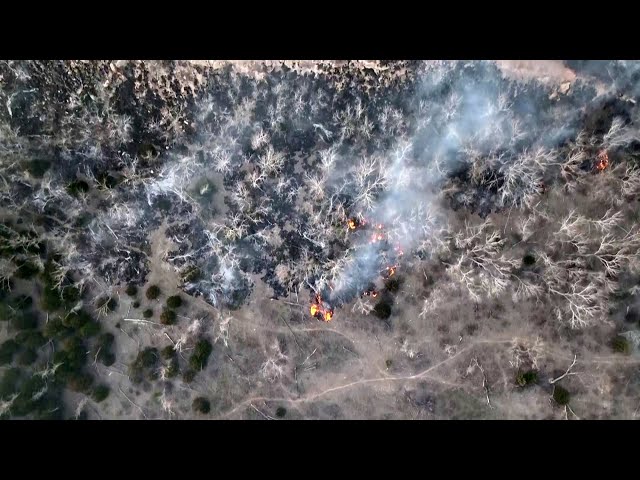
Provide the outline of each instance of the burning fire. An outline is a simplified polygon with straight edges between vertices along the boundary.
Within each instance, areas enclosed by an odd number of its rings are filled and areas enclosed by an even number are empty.
[[[313,317],[318,318],[326,322],[331,322],[333,315],[333,310],[324,303],[318,293],[315,297],[315,301],[310,307],[310,312]]]
[[[374,298],[375,298],[378,296],[378,292],[374,290],[368,290],[363,293],[364,296],[370,296]]]
[[[606,150],[602,150],[597,156],[598,162],[596,165],[596,170],[600,172],[607,168],[609,165],[609,159],[608,154]]]
[[[388,266],[390,267],[386,267],[386,271],[387,277],[390,277],[394,275],[397,269],[397,266]]]
[[[349,219],[348,222],[348,227],[351,231],[352,230],[356,229],[357,226],[355,220],[351,219]]]

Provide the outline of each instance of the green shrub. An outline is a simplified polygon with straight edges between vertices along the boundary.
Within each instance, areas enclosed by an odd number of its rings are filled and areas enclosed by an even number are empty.
[[[51,286],[45,286],[42,296],[41,301],[41,305],[43,309],[47,312],[54,312],[59,309],[62,305],[62,299],[59,291]]]
[[[130,377],[133,383],[140,383],[144,378],[151,379],[155,379],[156,375],[155,368],[158,363],[158,352],[156,348],[150,347],[146,347],[138,353],[136,358],[130,367]]]
[[[14,367],[6,370],[0,381],[0,399],[5,399],[9,397],[18,391],[19,386],[21,377],[21,373],[20,369]]]
[[[18,268],[15,273],[15,277],[22,279],[29,279],[33,277],[39,273],[40,269],[38,265],[28,260],[25,260],[18,263]]]
[[[143,317],[146,318],[151,318],[153,315],[153,310],[151,309],[146,309],[143,313]]]
[[[199,268],[195,266],[189,266],[183,271],[181,275],[183,283],[189,283],[194,282],[201,277],[201,272]]]
[[[62,319],[58,318],[48,320],[50,321],[44,325],[43,332],[45,337],[49,339],[59,339],[71,333],[71,330],[65,326]]]
[[[567,405],[570,400],[570,393],[564,388],[558,385],[554,385],[553,398],[559,405]]]
[[[385,288],[388,292],[392,293],[396,293],[399,290],[400,286],[400,282],[398,278],[394,276],[385,280]]]
[[[167,367],[166,374],[168,378],[173,378],[177,376],[179,372],[179,366],[177,357],[174,357],[169,360]]]
[[[536,259],[534,255],[529,253],[529,254],[524,255],[522,262],[524,266],[531,266],[535,264],[536,263]]]
[[[90,321],[85,324],[81,327],[79,331],[80,335],[84,338],[89,338],[94,336],[100,333],[101,327],[99,323],[95,321]]]
[[[176,323],[176,314],[173,310],[165,308],[162,312],[160,318],[161,323],[165,325],[172,325]]]
[[[161,357],[165,360],[169,360],[175,357],[176,356],[176,352],[173,346],[172,345],[168,345],[162,349],[161,352]]]
[[[187,370],[183,372],[183,378],[184,382],[189,383],[190,383],[194,380],[196,373],[194,370],[188,369]]]
[[[394,364],[393,363],[392,359],[387,359],[385,362],[386,367],[387,369],[392,368],[390,367]]]
[[[127,295],[131,296],[135,296],[136,295],[138,290],[136,285],[132,284],[128,284],[125,291]]]
[[[109,312],[113,312],[117,306],[117,302],[115,298],[106,296],[102,296],[97,300],[95,305],[97,309],[105,309]]]
[[[19,350],[19,346],[17,342],[13,339],[9,339],[4,342],[0,345],[0,365],[4,365],[12,362],[14,354]]]
[[[109,332],[108,332],[101,334],[98,338],[98,345],[104,349],[108,349],[113,345],[114,341],[115,338],[113,334]]]
[[[196,371],[202,370],[206,365],[209,357],[212,351],[212,347],[209,341],[205,339],[202,339],[197,342],[195,346],[194,351],[189,360],[189,364],[191,368]]]
[[[18,353],[17,362],[19,365],[26,366],[31,365],[37,359],[38,355],[34,349],[27,348]]]
[[[622,336],[618,336],[613,339],[612,344],[613,349],[616,353],[629,354],[631,350],[630,344],[626,338]]]
[[[67,188],[68,193],[73,196],[78,196],[82,193],[85,193],[89,191],[89,185],[86,181],[82,180],[75,180],[69,184]]]
[[[71,312],[62,318],[62,323],[69,328],[78,329],[82,328],[86,324],[92,320],[91,316],[84,310],[81,310],[76,312]]]
[[[519,372],[516,376],[516,382],[519,386],[523,387],[529,385],[536,384],[538,381],[538,375],[537,371],[530,370],[525,372]]]
[[[136,309],[140,307],[140,302],[136,300],[132,304],[132,308]]]
[[[83,372],[77,372],[70,375],[67,381],[67,385],[72,391],[84,393],[89,393],[93,384],[94,379],[90,374]]]
[[[278,418],[282,418],[286,415],[287,411],[286,408],[282,407],[278,407],[276,410],[276,415]]]
[[[391,314],[391,305],[384,301],[379,301],[374,307],[374,313],[379,319],[385,320],[389,318]]]
[[[38,325],[38,319],[35,313],[31,312],[18,312],[11,320],[11,324],[14,329],[19,330],[35,329]]]
[[[182,304],[182,300],[180,296],[176,295],[175,296],[171,296],[167,298],[166,304],[168,308],[174,309],[180,307]]]
[[[28,172],[36,178],[42,178],[46,172],[51,167],[51,163],[49,160],[41,159],[34,159],[29,161],[25,162],[25,167]]]
[[[138,354],[135,364],[143,368],[151,368],[155,367],[158,361],[158,352],[156,348],[152,347],[147,347]]]
[[[108,367],[114,364],[115,363],[116,357],[114,353],[107,351],[105,353],[101,352],[98,358],[101,362],[104,365]]]
[[[192,406],[194,411],[198,413],[207,414],[210,412],[210,402],[204,397],[198,397],[194,399]]]
[[[8,303],[13,309],[21,310],[25,310],[29,308],[33,305],[33,301],[32,297],[25,295],[20,295],[10,299]]]
[[[20,345],[26,348],[33,349],[37,349],[43,346],[47,341],[39,330],[32,329],[30,330],[24,330],[18,333],[15,338],[16,342]]]
[[[158,298],[161,292],[159,287],[155,285],[149,286],[146,292],[146,297],[150,300],[152,300]]]
[[[109,387],[103,384],[102,384],[95,387],[94,388],[92,392],[92,398],[95,402],[99,403],[106,399],[109,395],[110,391]]]

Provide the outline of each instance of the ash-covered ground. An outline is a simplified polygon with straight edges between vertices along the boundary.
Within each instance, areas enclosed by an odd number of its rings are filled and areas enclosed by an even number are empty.
[[[361,61],[357,62],[0,61],[0,418],[65,419],[544,419],[635,419],[640,413],[640,110],[640,63],[621,61]]]

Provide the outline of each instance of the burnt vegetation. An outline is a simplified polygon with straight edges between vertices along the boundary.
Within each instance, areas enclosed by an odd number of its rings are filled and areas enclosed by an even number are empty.
[[[221,415],[255,388],[254,397],[315,396],[311,377],[328,383],[339,367],[353,375],[368,362],[370,389],[395,375],[411,384],[432,366],[451,361],[450,384],[465,385],[456,390],[424,392],[414,385],[398,393],[414,416],[519,417],[521,410],[499,411],[491,399],[517,389],[520,401],[535,395],[556,401],[558,419],[590,415],[583,369],[565,371],[567,360],[597,362],[609,354],[633,367],[640,343],[640,147],[639,66],[632,62],[567,62],[579,75],[568,82],[525,81],[505,75],[496,62],[378,62],[373,64],[319,62],[312,69],[271,64],[252,73],[229,65],[219,68],[199,62],[99,61],[4,61],[0,63],[0,414],[4,418],[83,418],[118,401],[140,416]],[[635,411],[625,402],[640,390],[640,380],[593,374],[599,391],[625,393],[593,417],[626,417]],[[247,407],[262,419],[299,418],[296,408],[266,403]],[[366,343],[343,344],[329,336],[374,339],[379,357],[365,363]],[[343,416],[329,399],[326,407],[306,406],[308,416]],[[205,392],[178,408],[175,385],[189,392]],[[391,410],[382,406],[356,412],[381,418]],[[488,344],[498,349],[484,357],[476,352]]]

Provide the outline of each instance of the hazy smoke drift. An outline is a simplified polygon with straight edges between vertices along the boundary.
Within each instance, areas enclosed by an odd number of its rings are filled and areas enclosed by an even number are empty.
[[[364,215],[370,222],[383,224],[392,245],[398,245],[407,255],[431,235],[436,235],[446,224],[446,215],[437,200],[440,187],[451,176],[468,170],[476,160],[491,156],[501,158],[502,166],[508,168],[508,162],[523,151],[556,142],[558,137],[555,133],[577,115],[578,111],[566,106],[561,116],[535,102],[541,97],[527,98],[526,92],[518,92],[519,86],[502,78],[495,66],[487,62],[468,70],[459,65],[426,74],[411,105],[413,132],[398,139],[395,147],[383,155],[382,169],[387,182],[374,207]],[[332,300],[338,302],[349,301],[379,275],[381,266],[387,261],[385,253],[363,238],[348,255],[343,271],[333,279]],[[519,108],[513,107],[517,99]]]

